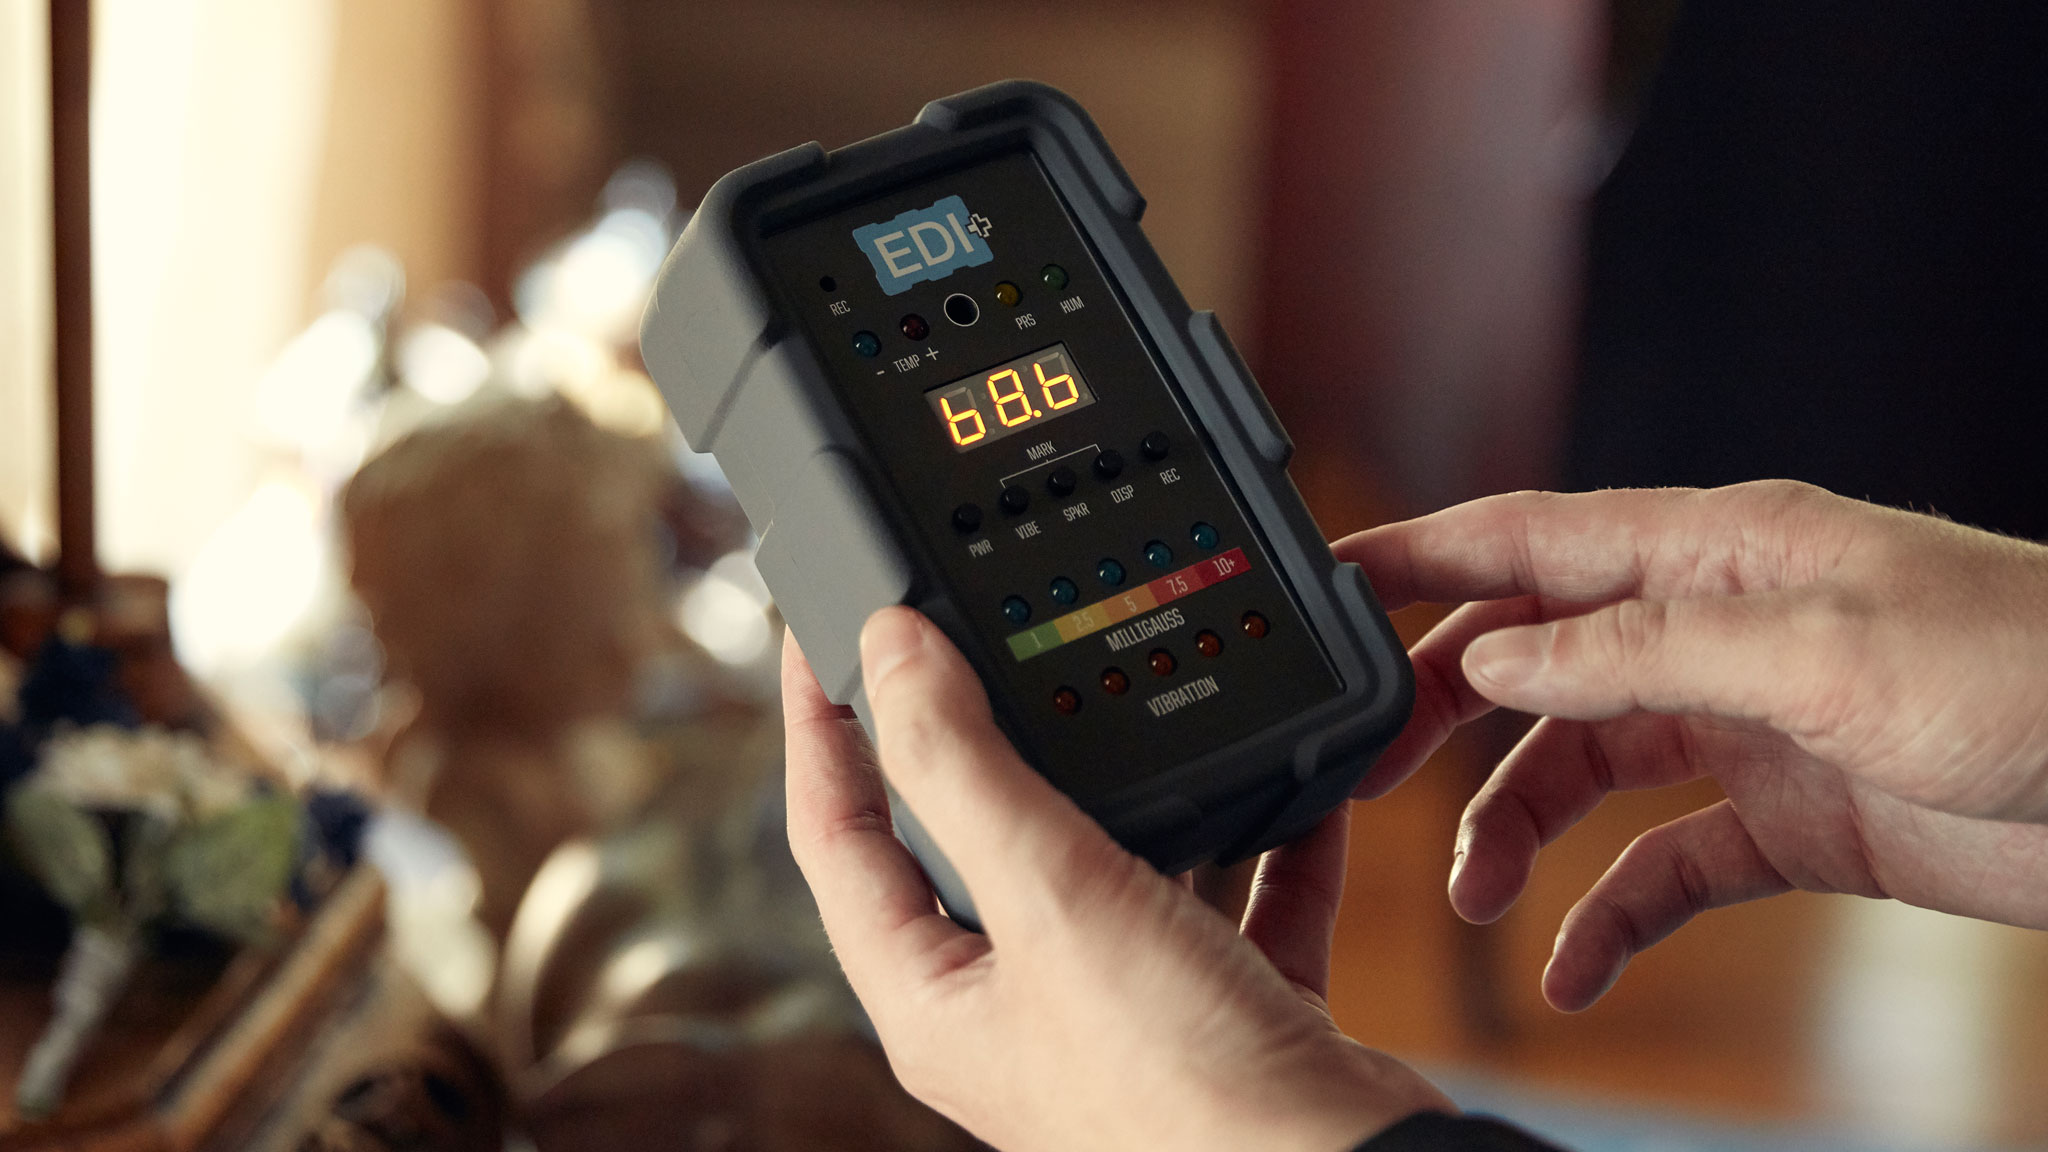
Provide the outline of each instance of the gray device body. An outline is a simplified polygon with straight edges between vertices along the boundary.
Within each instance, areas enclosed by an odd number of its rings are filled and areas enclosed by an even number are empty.
[[[862,683],[857,636],[870,613],[896,603],[918,607],[958,645],[988,689],[997,720],[1023,756],[1130,848],[1169,874],[1206,861],[1230,862],[1293,839],[1343,802],[1407,719],[1414,686],[1404,650],[1358,568],[1336,562],[1285,471],[1293,447],[1212,313],[1191,311],[1137,224],[1145,203],[1083,110],[1046,85],[1010,80],[929,104],[910,126],[828,153],[813,142],[738,169],[710,189],[664,266],[641,328],[642,355],[692,449],[714,453],[760,538],[756,564],[827,694],[875,730]],[[913,814],[891,796],[897,826],[953,917],[976,926],[971,896]],[[1039,390],[1021,401],[1023,386],[1005,365],[1036,373]],[[956,268],[919,262],[940,245]],[[1033,434],[1000,439],[1013,416]]]

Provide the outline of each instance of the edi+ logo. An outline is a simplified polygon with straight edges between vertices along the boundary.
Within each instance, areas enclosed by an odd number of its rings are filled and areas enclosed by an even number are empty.
[[[908,210],[884,222],[865,225],[852,231],[852,236],[875,270],[879,286],[892,297],[923,281],[938,280],[959,269],[986,264],[994,258],[987,239],[991,229],[987,218],[969,212],[960,195],[949,195],[924,208]]]

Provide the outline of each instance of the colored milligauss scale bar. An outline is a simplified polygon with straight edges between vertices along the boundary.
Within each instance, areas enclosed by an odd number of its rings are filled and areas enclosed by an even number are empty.
[[[1007,641],[1015,659],[1020,662],[1152,610],[1250,570],[1249,561],[1240,547],[1179,570],[1124,593],[1117,594],[1022,632],[1011,635]]]

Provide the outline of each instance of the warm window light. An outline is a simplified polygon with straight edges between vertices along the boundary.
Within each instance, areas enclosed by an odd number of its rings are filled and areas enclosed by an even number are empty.
[[[481,348],[470,338],[444,324],[428,323],[414,326],[402,338],[396,351],[397,369],[405,384],[429,400],[442,405],[456,405],[469,398],[488,379],[491,369],[490,361]]]
[[[562,327],[605,341],[628,340],[635,331],[655,275],[673,239],[664,223],[641,208],[620,208],[607,213],[592,229],[575,237],[523,275],[516,291],[516,309],[522,321],[536,328]]]
[[[324,314],[288,343],[257,384],[255,409],[264,435],[302,453],[329,439],[363,401],[365,389],[376,366],[379,339],[369,319],[354,310],[338,309]]]
[[[725,664],[750,665],[766,654],[774,638],[767,613],[771,601],[747,551],[737,551],[720,558],[682,598],[677,609],[677,622],[685,634]]]
[[[173,637],[181,662],[203,677],[219,676],[251,666],[270,656],[314,608],[328,564],[326,536],[315,497],[297,486],[273,481],[261,485],[200,549],[184,576],[173,585],[170,610]]]

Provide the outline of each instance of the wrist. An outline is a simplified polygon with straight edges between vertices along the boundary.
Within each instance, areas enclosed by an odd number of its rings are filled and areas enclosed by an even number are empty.
[[[1300,1067],[1266,1077],[1246,1077],[1221,1111],[1231,1122],[1217,1125],[1201,1146],[1234,1151],[1252,1147],[1300,1152],[1347,1152],[1418,1112],[1457,1113],[1454,1104],[1419,1074],[1389,1056],[1346,1040],[1340,1053],[1317,1052],[1313,1067]]]

